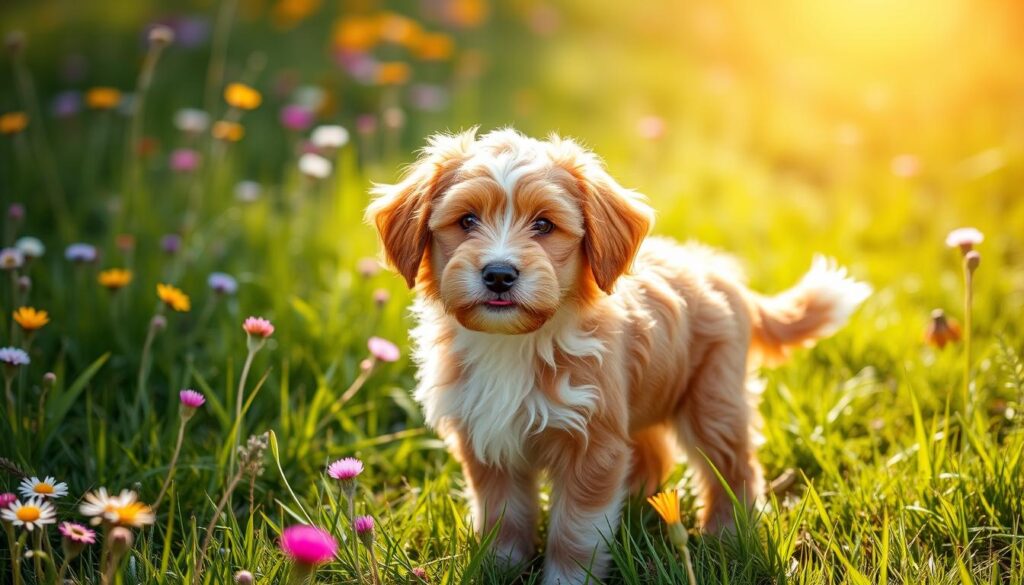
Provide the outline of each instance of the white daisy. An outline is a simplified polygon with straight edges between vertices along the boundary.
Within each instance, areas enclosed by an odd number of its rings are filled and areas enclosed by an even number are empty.
[[[105,487],[101,487],[97,491],[86,494],[83,501],[80,505],[79,510],[82,515],[92,517],[91,524],[97,525],[104,521],[113,522],[118,519],[118,509],[136,501],[137,496],[134,492],[127,490],[122,490],[120,494],[116,496],[109,495]]]
[[[35,497],[24,502],[15,501],[6,508],[0,511],[0,518],[10,522],[15,526],[23,526],[31,532],[36,526],[56,523],[56,512],[53,506],[41,498]]]
[[[26,498],[36,497],[47,498],[58,498],[68,495],[68,488],[66,483],[62,482],[58,483],[53,477],[47,476],[42,480],[35,476],[23,479],[20,484],[18,490]]]

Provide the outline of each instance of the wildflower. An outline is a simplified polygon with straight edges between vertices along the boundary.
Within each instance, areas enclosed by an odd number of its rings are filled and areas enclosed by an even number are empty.
[[[400,14],[394,12],[386,11],[380,14],[378,18],[378,33],[381,39],[393,44],[408,46],[415,46],[422,32],[418,23],[412,19]]]
[[[416,567],[411,570],[411,574],[416,578],[423,582],[429,582],[429,577],[425,569],[421,567]]]
[[[332,37],[334,46],[345,53],[363,53],[372,48],[377,43],[379,28],[372,18],[364,16],[351,16],[339,21],[335,24]]]
[[[345,128],[339,125],[324,125],[316,127],[312,132],[310,138],[311,143],[318,149],[332,150],[336,150],[341,148],[348,144],[350,138],[349,133]]]
[[[199,135],[206,131],[210,123],[210,117],[208,113],[202,110],[194,108],[184,108],[175,112],[174,119],[174,124],[177,129],[187,134]]]
[[[357,264],[357,271],[365,278],[370,278],[376,275],[380,270],[380,263],[374,258],[361,258]]]
[[[428,33],[420,36],[414,48],[414,53],[417,58],[426,61],[441,61],[449,59],[452,55],[454,51],[454,40],[449,36],[442,33]]]
[[[12,203],[8,208],[8,216],[11,220],[15,222],[19,222],[24,219],[25,215],[25,208],[23,204],[19,203]]]
[[[162,25],[155,25],[149,32],[148,37],[150,44],[160,47],[166,46],[173,42],[174,38],[174,31],[170,27]]]
[[[115,508],[111,516],[113,523],[122,526],[140,527],[146,525],[152,524],[155,520],[155,516],[152,510],[148,505],[137,501],[124,504]]]
[[[383,62],[378,67],[375,80],[378,85],[401,85],[407,82],[411,75],[411,70],[408,64],[400,61]]]
[[[405,113],[400,107],[388,107],[383,113],[383,122],[386,128],[395,130],[399,129],[405,125],[406,119]]]
[[[27,332],[32,332],[40,329],[48,323],[49,319],[47,311],[36,310],[35,308],[23,306],[16,310],[13,314],[13,318],[22,329]]]
[[[446,21],[451,25],[458,28],[474,28],[480,26],[486,19],[488,15],[488,8],[487,3],[483,0],[453,0],[446,4],[444,16]]]
[[[48,388],[52,388],[55,383],[57,378],[55,373],[51,372],[46,372],[43,376],[42,380],[44,387]]]
[[[96,532],[81,524],[70,522],[63,522],[57,527],[60,533],[65,539],[76,543],[87,544],[95,544]]]
[[[18,111],[3,113],[0,117],[0,133],[10,135],[16,134],[21,132],[27,127],[29,120],[25,112]]]
[[[32,281],[30,277],[26,275],[22,275],[17,278],[16,284],[18,291],[22,293],[28,293],[31,289]]]
[[[177,234],[166,234],[160,238],[160,247],[163,252],[170,255],[173,255],[180,251],[182,240],[181,236]]]
[[[99,284],[111,291],[115,291],[125,287],[132,282],[133,274],[130,270],[118,268],[111,268],[100,272],[97,277]]]
[[[97,249],[93,245],[82,243],[75,243],[68,246],[65,251],[65,258],[70,261],[78,263],[90,263],[96,261],[98,257]]]
[[[382,307],[387,304],[390,299],[390,293],[388,290],[380,288],[382,289],[376,289],[373,293],[373,301],[378,307]]]
[[[107,538],[110,540],[110,548],[113,558],[108,561],[111,565],[116,566],[116,560],[121,558],[132,546],[134,539],[132,532],[126,528],[121,526],[115,526],[110,532]]]
[[[92,517],[91,524],[96,525],[104,521],[109,522],[116,518],[116,510],[120,507],[134,502],[137,497],[135,493],[128,490],[123,490],[116,496],[108,494],[106,487],[101,487],[96,491],[87,493],[79,507],[79,511],[83,516]]]
[[[201,393],[191,389],[186,389],[179,392],[179,397],[182,405],[193,410],[198,408],[205,403],[205,397]]]
[[[388,362],[396,362],[400,357],[400,352],[398,347],[389,341],[378,337],[371,337],[368,341],[368,347],[373,357],[381,361]]]
[[[123,253],[127,253],[133,250],[136,244],[136,238],[131,234],[124,233],[116,235],[115,242],[118,249]]]
[[[316,112],[321,110],[327,101],[327,92],[322,88],[315,85],[302,85],[293,92],[293,99],[295,103],[311,111]]]
[[[18,500],[16,494],[9,492],[0,493],[0,508],[5,508],[14,502]]]
[[[0,511],[0,517],[16,526],[23,526],[26,530],[31,531],[37,526],[41,527],[45,525],[56,523],[56,512],[52,504],[34,496],[23,503],[17,500],[4,509]]]
[[[220,272],[214,272],[209,275],[207,283],[210,289],[214,292],[220,295],[234,295],[238,289],[238,283],[236,279],[230,275]]]
[[[162,315],[154,315],[150,322],[151,329],[155,332],[161,331],[166,328],[167,324],[166,318]]]
[[[334,558],[337,552],[338,546],[336,541],[330,533],[322,529],[304,525],[297,525],[286,528],[281,535],[280,546],[283,552],[295,562],[302,565],[313,566],[327,562]]]
[[[37,259],[43,256],[45,252],[45,245],[37,238],[29,236],[18,238],[15,243],[15,248],[19,250],[26,259]]]
[[[244,136],[245,132],[243,126],[236,122],[223,120],[215,122],[212,129],[212,135],[217,139],[230,142],[239,142]]]
[[[437,112],[442,110],[448,105],[449,99],[448,91],[443,87],[439,85],[422,83],[413,85],[410,90],[410,100],[413,106],[420,111],[433,112]]]
[[[286,129],[298,132],[304,131],[310,127],[314,121],[314,115],[313,111],[303,106],[294,104],[289,104],[282,108],[280,114],[280,122]]]
[[[175,311],[182,312],[188,312],[191,308],[190,298],[181,290],[172,285],[162,283],[157,285],[157,294],[160,300],[164,302],[167,306]]]
[[[160,490],[152,508],[157,509],[166,493],[175,472],[183,441],[187,423],[195,414],[198,408],[202,406],[206,400],[202,393],[189,389],[184,389],[179,392],[180,407],[179,408],[180,422],[177,439],[169,465]]]
[[[23,266],[25,259],[23,252],[22,252],[16,248],[3,248],[0,252],[0,269],[7,270],[12,270],[17,269]]]
[[[298,164],[300,172],[305,175],[314,179],[323,179],[327,177],[331,174],[332,168],[331,162],[321,156],[311,153],[305,153],[299,159]]]
[[[234,576],[234,580],[237,585],[252,585],[254,582],[254,578],[253,574],[249,571],[245,570],[238,570]]]
[[[959,248],[963,254],[967,254],[975,246],[983,242],[984,238],[982,232],[972,227],[963,227],[952,230],[947,236],[945,241],[947,246],[951,248]]]
[[[174,149],[170,155],[169,162],[169,167],[174,171],[180,173],[189,173],[198,169],[201,162],[201,156],[197,150],[186,148]]]
[[[377,118],[371,114],[362,114],[356,117],[356,128],[358,133],[362,135],[370,135],[376,132],[377,128]]]
[[[374,519],[370,516],[357,516],[353,522],[353,527],[356,533],[364,543],[372,540],[374,528]]]
[[[690,585],[698,585],[694,574],[687,544],[688,540],[688,534],[681,522],[678,493],[673,490],[659,493],[648,498],[648,501],[666,524],[671,542],[679,549],[682,554]]]
[[[235,199],[243,203],[251,203],[257,200],[261,196],[262,188],[258,182],[249,180],[244,180],[236,184],[234,191]]]
[[[7,347],[3,348],[0,348],[0,362],[11,368],[27,365],[30,363],[30,359],[27,353],[21,349],[13,347]]]
[[[241,83],[231,83],[226,88],[224,92],[224,99],[230,106],[244,110],[254,110],[261,104],[262,98],[260,92],[249,86]]]
[[[328,466],[327,473],[332,478],[344,482],[349,482],[354,480],[357,476],[361,474],[364,468],[363,463],[358,459],[352,457],[348,457],[335,461]]]
[[[259,317],[251,316],[244,321],[243,326],[244,331],[251,337],[257,337],[265,339],[271,336],[275,329],[269,320]]]
[[[51,111],[56,118],[63,119],[70,118],[76,115],[81,109],[82,98],[80,92],[71,90],[73,91],[64,91],[57,94],[51,102]]]
[[[960,340],[961,336],[961,331],[957,322],[951,318],[946,316],[942,309],[934,309],[931,314],[931,319],[925,331],[924,338],[926,342],[940,349],[944,348],[947,343],[956,342]]]
[[[85,95],[85,101],[88,107],[97,110],[109,110],[118,106],[121,101],[122,94],[119,90],[109,87],[95,87],[88,90]]]
[[[65,496],[69,493],[66,483],[61,482],[59,483],[51,476],[47,476],[42,480],[35,476],[22,479],[18,489],[24,497],[57,498]]]

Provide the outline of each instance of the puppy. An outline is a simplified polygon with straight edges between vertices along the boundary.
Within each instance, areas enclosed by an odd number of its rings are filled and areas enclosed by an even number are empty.
[[[476,131],[433,137],[400,184],[378,186],[366,217],[378,230],[387,262],[419,293],[413,309],[419,325],[412,332],[419,371],[415,397],[423,407],[427,423],[443,436],[464,468],[476,530],[486,534],[497,526],[494,548],[499,558],[514,566],[534,556],[539,476],[545,471],[553,488],[543,582],[573,584],[606,575],[609,559],[605,538],[615,533],[624,496],[631,490],[652,490],[661,484],[674,461],[674,443],[683,448],[698,476],[702,527],[716,531],[731,525],[732,505],[712,466],[742,502],[752,506],[764,487],[752,444],[755,414],[745,382],[755,359],[780,360],[792,349],[834,333],[871,290],[847,277],[845,271],[819,258],[798,285],[772,298],[749,291],[734,261],[707,248],[648,236],[654,214],[640,195],[621,186],[605,171],[597,157],[568,139],[534,140],[507,128],[477,138]]]

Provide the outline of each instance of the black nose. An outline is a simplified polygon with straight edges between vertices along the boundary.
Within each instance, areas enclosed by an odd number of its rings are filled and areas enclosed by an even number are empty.
[[[519,274],[515,267],[506,263],[492,263],[487,265],[483,268],[482,275],[483,281],[487,288],[494,292],[500,293],[508,291],[516,280]]]

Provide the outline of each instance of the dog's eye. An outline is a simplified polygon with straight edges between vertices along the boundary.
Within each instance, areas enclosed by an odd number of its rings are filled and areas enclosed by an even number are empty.
[[[468,231],[478,226],[480,222],[478,217],[473,214],[466,214],[459,220],[459,224],[464,230]]]
[[[551,232],[554,228],[554,224],[550,221],[543,218],[535,220],[532,226],[532,229],[539,234],[547,234]]]

